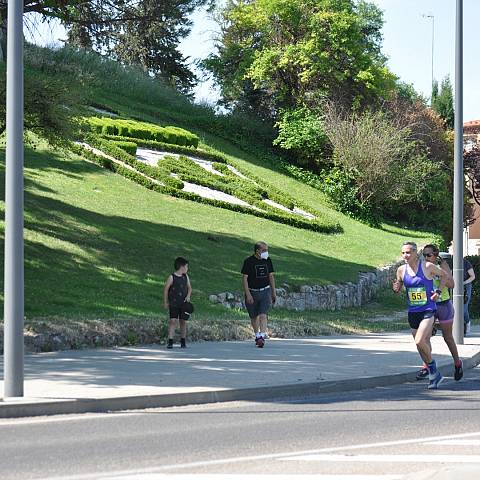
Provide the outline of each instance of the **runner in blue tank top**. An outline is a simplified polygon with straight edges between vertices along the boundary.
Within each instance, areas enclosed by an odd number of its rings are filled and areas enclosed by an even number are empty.
[[[402,247],[402,254],[405,264],[400,266],[397,271],[396,280],[393,285],[393,290],[398,294],[404,285],[406,291],[408,304],[408,320],[419,353],[429,370],[429,389],[436,389],[442,381],[443,377],[437,368],[436,363],[431,354],[430,340],[436,308],[436,300],[441,296],[441,291],[449,279],[449,274],[433,263],[421,260],[417,252],[417,245],[413,242],[405,242]],[[439,284],[436,290],[433,285],[434,277],[439,277]]]

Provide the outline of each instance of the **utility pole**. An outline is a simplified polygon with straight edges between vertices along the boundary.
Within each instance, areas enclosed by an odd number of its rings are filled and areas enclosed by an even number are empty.
[[[433,102],[433,98],[434,76],[434,51],[435,29],[435,16],[432,14],[423,14],[422,17],[427,18],[432,20],[432,31],[431,52],[431,88],[432,94],[431,103]]]
[[[24,0],[8,0],[7,49],[6,135],[7,139],[6,154],[5,203],[5,261],[4,286],[4,397],[22,397],[24,393],[24,340],[23,336],[24,316],[24,250],[23,227],[23,171],[24,157],[23,134],[24,95],[23,84],[23,16]]]
[[[453,273],[455,285],[453,295],[455,314],[453,331],[456,344],[464,344],[464,288],[463,283],[464,279],[463,262],[464,200],[464,176],[463,153],[463,0],[456,0],[456,30],[455,53],[455,128],[454,161],[454,196],[453,219]]]

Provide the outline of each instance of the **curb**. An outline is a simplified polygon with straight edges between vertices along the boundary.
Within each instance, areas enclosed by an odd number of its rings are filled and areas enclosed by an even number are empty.
[[[364,377],[335,381],[316,382],[233,389],[136,396],[93,399],[68,399],[40,401],[34,402],[25,400],[15,403],[11,403],[0,400],[0,418],[14,418],[36,416],[108,412],[151,408],[170,407],[225,402],[262,400],[314,395],[324,393],[335,393],[389,386],[414,381],[416,372],[410,372],[384,376]],[[480,364],[480,351],[474,355],[463,360],[464,370],[468,370]],[[446,375],[453,375],[453,368],[450,361],[439,362],[439,366]]]

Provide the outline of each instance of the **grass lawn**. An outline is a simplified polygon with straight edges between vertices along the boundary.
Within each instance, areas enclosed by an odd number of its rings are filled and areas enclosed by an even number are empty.
[[[344,234],[328,235],[298,229],[255,217],[192,202],[177,199],[148,190],[72,155],[53,151],[41,143],[36,150],[29,149],[26,154],[25,183],[25,244],[26,318],[57,316],[66,318],[163,317],[161,303],[163,283],[171,271],[173,258],[182,254],[191,260],[191,275],[198,318],[225,317],[222,309],[209,304],[208,295],[215,292],[240,290],[240,269],[243,259],[251,253],[253,241],[261,237],[269,242],[279,284],[287,280],[292,284],[341,282],[355,279],[359,270],[367,270],[396,257],[403,235],[377,230],[347,219]],[[301,318],[297,312],[278,312],[285,318]],[[314,201],[311,187],[304,187]],[[3,190],[4,181],[1,177],[0,184]]]

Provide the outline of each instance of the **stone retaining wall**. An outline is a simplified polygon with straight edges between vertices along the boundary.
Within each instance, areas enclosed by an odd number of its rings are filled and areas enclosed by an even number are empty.
[[[286,282],[277,288],[277,307],[300,311],[305,310],[339,310],[344,308],[361,306],[372,300],[378,291],[390,286],[395,276],[398,267],[402,262],[397,263],[378,268],[372,272],[359,272],[357,283],[349,282],[342,284],[335,284],[323,286],[317,285],[304,285],[294,291]],[[208,296],[211,302],[231,308],[244,308],[244,302],[243,293],[225,292]]]

